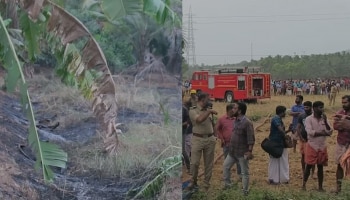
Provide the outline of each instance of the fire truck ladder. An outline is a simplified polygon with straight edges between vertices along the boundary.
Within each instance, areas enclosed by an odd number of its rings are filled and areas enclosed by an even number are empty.
[[[247,84],[248,82],[247,86],[248,90],[247,91],[247,97],[253,96],[252,95],[252,77],[250,76],[246,76],[248,77],[248,81]]]
[[[270,89],[271,85],[271,82],[270,77],[269,79],[266,75],[265,78],[265,82],[266,88],[266,92],[264,92],[264,96],[269,95],[270,97],[271,87]]]
[[[244,73],[244,69],[242,68],[233,69],[229,69],[225,68],[226,69],[217,69],[216,71],[220,74],[224,74],[239,73]]]

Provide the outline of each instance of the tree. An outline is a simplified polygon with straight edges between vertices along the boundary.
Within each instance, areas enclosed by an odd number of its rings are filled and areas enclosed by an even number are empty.
[[[48,0],[25,0],[22,9],[26,11],[30,19],[24,23],[27,27],[22,27],[26,42],[26,49],[31,58],[35,58],[38,52],[37,46],[40,34],[43,26],[60,38],[65,53],[69,53],[69,59],[70,63],[74,63],[69,70],[73,73],[78,80],[83,81],[87,73],[93,69],[97,74],[90,86],[93,96],[93,110],[100,122],[104,135],[104,140],[107,151],[114,154],[117,152],[118,142],[117,133],[121,131],[117,129],[116,118],[118,103],[115,96],[115,84],[111,76],[105,57],[98,44],[84,25],[75,17],[59,6]],[[1,62],[5,67],[7,71],[6,85],[9,91],[13,91],[19,80],[23,105],[29,113],[27,116],[30,120],[29,137],[29,141],[37,155],[37,165],[41,165],[45,180],[52,180],[53,175],[48,165],[64,167],[66,161],[67,155],[56,146],[47,146],[40,141],[37,132],[32,108],[25,80],[23,75],[20,61],[17,58],[17,54],[4,22],[1,17],[1,43],[0,54],[3,56]],[[156,12],[155,18],[162,22],[169,18],[175,19],[173,13],[165,3],[159,0],[145,0],[143,6],[143,11],[151,15]],[[121,14],[126,16],[127,12],[142,12],[142,3],[136,0],[132,1],[118,1],[106,0],[102,2],[112,4],[119,3],[127,6],[130,10],[126,10],[123,6],[116,7],[107,6],[106,9],[112,12],[111,8],[121,8],[118,13],[118,16],[114,13],[112,17],[117,17]],[[79,51],[70,44],[82,38],[86,39],[83,49]],[[47,151],[50,152],[49,157],[45,156]],[[52,162],[51,159],[52,159],[58,162]],[[13,64],[14,60],[17,63]]]
[[[100,20],[103,24],[108,24],[108,27],[112,27],[110,31],[118,32],[128,36],[130,36],[125,39],[132,44],[135,57],[137,61],[136,65],[141,69],[146,67],[145,57],[149,56],[155,59],[157,58],[166,65],[169,72],[175,72],[180,73],[181,67],[181,44],[182,40],[181,33],[181,20],[177,17],[177,13],[181,13],[181,1],[171,1],[151,0],[143,0],[143,12],[135,13],[130,13],[129,15],[123,16],[116,15],[114,11],[108,8],[115,4],[118,4],[118,1],[105,0],[100,2],[92,0],[85,1],[85,9],[87,9],[96,16],[98,16]],[[176,12],[171,9],[172,5],[177,12]]]

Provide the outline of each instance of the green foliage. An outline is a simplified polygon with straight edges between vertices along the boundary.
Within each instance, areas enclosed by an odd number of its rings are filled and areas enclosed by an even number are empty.
[[[4,26],[7,27],[8,27],[8,26],[11,22],[13,20],[9,19],[5,19],[4,21],[3,19]]]
[[[339,194],[335,195],[329,192],[322,193],[315,191],[301,191],[297,189],[290,189],[290,187],[278,187],[276,188],[272,187],[268,188],[264,187],[257,188],[252,186],[250,189],[248,196],[244,196],[241,189],[237,185],[227,190],[217,192],[217,196],[213,195],[214,194],[209,194],[210,196],[203,192],[197,192],[192,195],[192,200],[212,199],[221,200],[229,200],[233,199],[238,200],[257,200],[255,199],[264,200],[302,200],[306,199],[325,200],[330,200],[328,199],[337,200],[342,200],[349,199],[349,193],[347,189],[348,184],[346,181],[344,191]]]
[[[84,8],[89,11],[72,12],[83,21],[92,32],[102,49],[105,53],[110,69],[114,73],[119,72],[131,65],[137,63],[141,65],[144,63],[144,52],[148,50],[155,55],[163,58],[163,63],[169,63],[169,72],[173,66],[168,55],[172,47],[169,37],[171,35],[170,31],[175,27],[180,27],[181,20],[178,20],[178,16],[171,8],[172,4],[178,3],[174,6],[182,5],[177,2],[164,1],[160,0],[148,0],[142,1],[134,0],[130,1],[114,0],[109,0],[99,1],[89,0],[84,2]]]
[[[41,13],[39,16],[39,20],[36,22],[32,22],[34,21],[30,20],[28,14],[24,12],[21,12],[20,19],[20,26],[23,32],[23,33],[25,40],[26,45],[26,49],[28,53],[28,56],[31,61],[35,61],[36,57],[40,52],[40,37],[42,33],[45,30],[47,18],[44,14]],[[45,10],[43,13],[48,14]]]
[[[158,22],[161,24],[165,24],[168,21],[174,25],[177,26],[181,26],[181,20],[177,15],[170,7],[170,0],[164,0],[166,1],[158,0],[144,0],[143,11],[153,17]]]
[[[133,46],[129,44],[126,40],[116,39],[113,38],[122,38],[115,32],[109,33],[105,31],[100,31],[100,33],[94,34],[94,36],[96,40],[99,44],[105,55],[108,63],[109,68],[113,74],[114,73],[120,72],[124,69],[136,62],[136,60],[132,53],[133,51]]]
[[[177,156],[165,158],[165,159],[161,161],[159,167],[157,171],[157,175],[151,180],[146,183],[141,189],[134,197],[134,199],[136,199],[142,196],[144,198],[149,199],[152,197],[154,197],[157,192],[159,192],[163,185],[165,177],[168,176],[172,177],[176,177],[180,176],[182,160],[182,156],[181,155],[177,155]]]
[[[100,4],[96,1],[85,1],[83,7],[84,8],[89,8],[89,10],[84,10],[80,7],[72,7],[67,5],[68,10],[76,17],[84,23],[100,46],[105,55],[110,71],[114,74],[120,72],[136,62],[135,56],[133,54],[133,47],[130,41],[127,36],[129,28],[122,21],[117,24],[113,24],[107,20],[101,11]],[[99,15],[98,17],[95,15]]]
[[[169,124],[170,120],[170,115],[169,110],[165,108],[164,104],[161,102],[159,102],[160,109],[163,114],[164,120],[164,124],[167,125]]]
[[[35,125],[35,121],[33,109],[31,103],[30,97],[28,91],[27,86],[22,70],[21,65],[16,54],[16,52],[1,16],[0,17],[0,43],[3,45],[1,49],[2,63],[7,71],[7,77],[5,83],[7,88],[9,92],[14,92],[19,82],[20,94],[21,98],[21,102],[29,122],[29,133],[28,140],[29,144],[34,151],[36,155],[36,159],[35,168],[37,169],[41,168],[43,173],[44,179],[46,181],[52,181],[54,177],[53,178],[53,173],[49,166],[54,166],[64,168],[66,167],[67,157],[67,153],[54,144],[40,141],[38,133]]]
[[[259,121],[260,120],[262,116],[260,115],[251,115],[253,116],[249,116],[249,120],[250,119],[255,122]]]
[[[142,11],[142,0],[105,0],[101,1],[101,7],[102,11],[105,15],[109,21],[114,21],[119,19],[127,15],[131,15]]]
[[[69,44],[63,49],[58,49],[56,54],[59,65],[56,71],[57,75],[61,77],[62,82],[70,86],[80,90],[85,98],[90,99],[93,97],[92,88],[95,80],[101,76],[103,72],[98,72],[93,69],[88,70],[84,70],[84,66],[81,61],[82,59],[78,49],[73,44]]]
[[[289,56],[280,56],[261,58],[260,60],[256,61],[256,65],[262,66],[264,71],[271,72],[273,77],[276,79],[294,79],[315,78],[324,77],[328,78],[333,77],[342,77],[345,75],[350,73],[349,63],[350,63],[350,51],[344,51],[330,54],[317,55]],[[247,66],[252,66],[252,63],[248,63]]]
[[[183,59],[182,66],[182,70],[181,70],[183,77],[184,77],[186,73],[189,69],[189,67],[185,59]]]

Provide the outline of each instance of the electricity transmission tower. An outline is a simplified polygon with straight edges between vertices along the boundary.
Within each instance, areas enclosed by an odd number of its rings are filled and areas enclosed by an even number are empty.
[[[187,62],[189,67],[194,67],[196,65],[195,48],[194,35],[193,31],[193,27],[192,14],[191,8],[190,6],[189,13],[188,27],[187,48]]]

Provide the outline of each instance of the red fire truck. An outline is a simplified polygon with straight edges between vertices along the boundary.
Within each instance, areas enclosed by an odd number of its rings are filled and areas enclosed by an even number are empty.
[[[194,89],[198,92],[205,92],[210,95],[211,99],[218,100],[224,100],[230,103],[234,101],[256,101],[259,99],[270,98],[271,77],[269,73],[263,73],[259,72],[257,68],[250,69],[246,67],[246,68],[229,69],[209,70],[205,70],[197,71],[193,72],[191,83],[192,83],[192,89]]]

